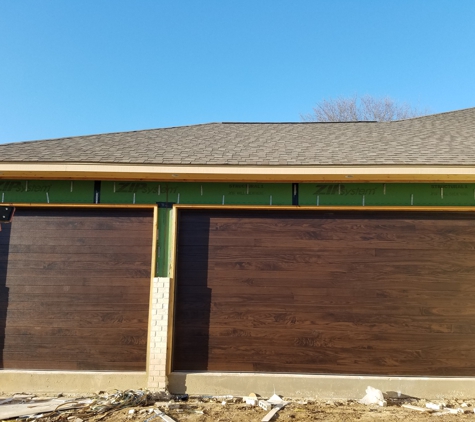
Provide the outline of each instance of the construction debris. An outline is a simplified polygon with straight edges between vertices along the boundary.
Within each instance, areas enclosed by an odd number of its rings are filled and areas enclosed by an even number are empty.
[[[429,413],[433,412],[433,410],[429,408],[427,408],[416,406],[409,404],[403,404],[402,407],[408,409],[416,411],[423,413],[424,412]]]
[[[441,404],[436,404],[431,402],[427,402],[429,403],[426,403],[426,407],[433,410],[438,411],[440,410],[445,406]]]
[[[52,413],[81,408],[90,404],[91,400],[71,400],[71,401],[55,399],[50,399],[39,401],[32,401],[30,400],[26,403],[19,403],[12,399],[9,403],[1,405],[0,410],[0,419],[8,419],[22,417],[31,417],[35,415],[47,413]]]
[[[347,419],[349,412],[354,416],[354,420],[372,416],[381,419],[395,420],[407,418],[410,411],[410,421],[425,421],[429,415],[456,418],[466,413],[474,414],[475,400],[446,399],[433,402],[404,395],[399,392],[382,392],[374,388],[366,390],[368,395],[372,396],[373,407],[369,410],[363,400],[348,400],[340,399],[320,400],[311,398],[290,400],[275,394],[268,398],[252,393],[244,397],[238,397],[226,395],[206,396],[177,396],[163,392],[151,392],[147,390],[137,390],[115,391],[107,393],[102,391],[87,397],[72,398],[61,395],[46,398],[23,394],[0,398],[0,421],[11,419],[27,421],[50,422],[190,422],[214,422],[218,420],[255,421],[269,422],[278,419],[290,419],[300,422],[313,420],[316,413],[321,414],[322,420],[335,422]],[[382,396],[389,406],[377,408]],[[279,412],[285,412],[280,417],[276,416]],[[246,406],[251,401],[255,406]]]
[[[256,406],[258,403],[258,399],[256,394],[255,393],[251,393],[247,396],[244,396],[243,399],[247,405]]]
[[[277,405],[267,414],[265,416],[261,421],[262,422],[269,422],[276,414],[278,412],[288,403],[286,402],[283,403],[285,404],[279,404]]]
[[[159,417],[163,420],[167,422],[176,422],[175,420],[168,416],[164,413],[158,410],[154,410],[154,411],[158,417]],[[151,420],[152,418],[148,419]]]
[[[267,422],[271,420],[276,414],[278,412],[285,406],[289,403],[285,401],[279,396],[274,393],[265,403],[269,404],[270,406],[274,405],[274,408],[269,411],[262,420],[262,422]],[[259,401],[260,408],[261,407],[263,407]]]
[[[49,417],[55,415],[63,414],[67,415],[73,411],[79,414],[76,418],[69,419],[69,422],[78,422],[77,419],[86,419],[92,416],[98,415],[102,415],[106,416],[110,412],[129,407],[138,406],[143,406],[154,403],[158,397],[157,395],[145,390],[128,390],[126,391],[117,391],[113,394],[101,393],[91,398],[67,399],[52,398],[40,399],[30,395],[15,395],[12,397],[1,401],[0,410],[0,420],[4,420],[14,418],[32,418]]]
[[[265,400],[259,400],[259,407],[260,407],[266,411],[270,411],[272,408],[272,404]]]
[[[284,401],[283,402],[282,398],[274,393],[267,401],[268,402],[275,405],[284,405],[288,403]]]
[[[368,386],[366,390],[366,394],[360,401],[361,404],[370,405],[374,404],[378,404],[380,406],[385,406],[387,405],[387,401],[385,399],[381,390]]]

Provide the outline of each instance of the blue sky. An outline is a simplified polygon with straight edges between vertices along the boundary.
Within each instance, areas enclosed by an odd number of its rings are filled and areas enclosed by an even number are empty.
[[[387,96],[436,113],[475,106],[475,1],[469,0],[74,0],[0,0],[0,143],[223,121],[297,121],[320,100],[341,96],[362,95]]]

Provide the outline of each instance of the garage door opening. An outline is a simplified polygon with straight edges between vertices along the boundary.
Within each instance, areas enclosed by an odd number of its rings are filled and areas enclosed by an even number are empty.
[[[0,234],[0,360],[2,369],[86,370],[145,371],[149,308],[150,275],[152,250],[153,218],[151,209],[20,208],[16,212],[12,223],[4,226]]]
[[[179,209],[178,220],[176,294],[173,359],[172,368],[176,371],[196,370],[335,374],[469,376],[475,375],[475,225],[475,215],[466,212],[308,211],[264,211]]]

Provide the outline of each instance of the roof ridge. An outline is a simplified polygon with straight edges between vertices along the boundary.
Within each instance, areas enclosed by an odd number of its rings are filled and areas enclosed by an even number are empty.
[[[393,123],[408,121],[414,120],[427,118],[436,116],[449,114],[462,112],[465,111],[470,110],[474,110],[475,112],[475,107],[467,107],[467,108],[448,111],[436,113],[429,114],[421,116],[414,117],[403,119],[393,121]]]
[[[11,142],[0,144],[0,146],[13,145],[17,145],[35,142],[41,142],[62,140],[80,138],[86,138],[100,136],[108,135],[125,134],[141,132],[148,132],[152,131],[172,129],[189,127],[210,125],[217,124],[221,124],[221,122],[211,122],[205,123],[192,124],[180,126],[172,126],[160,128],[155,128],[143,129],[124,131],[118,131],[98,133],[83,135],[66,136],[62,137],[50,138],[31,140]]]
[[[371,121],[367,120],[369,121],[353,121],[331,122],[278,122],[221,122],[221,124],[241,124],[245,125],[262,124],[293,124],[304,125],[311,124],[309,125],[316,124],[337,124],[358,123],[382,123],[384,122]]]

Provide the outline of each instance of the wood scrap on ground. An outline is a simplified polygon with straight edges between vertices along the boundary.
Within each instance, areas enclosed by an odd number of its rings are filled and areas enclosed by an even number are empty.
[[[433,411],[433,409],[416,406],[409,404],[402,404],[402,407],[407,409],[417,411],[423,413],[432,413]]]
[[[284,408],[287,403],[287,402],[282,403],[284,404],[278,404],[268,413],[267,413],[261,421],[262,422],[269,422],[282,408]]]
[[[155,410],[154,412],[163,420],[167,422],[176,422],[176,421],[167,415],[163,412],[159,410]]]
[[[63,410],[68,410],[76,408],[86,407],[91,401],[71,401],[55,399],[50,399],[40,402],[17,403],[9,404],[3,404],[0,408],[0,419],[9,419],[17,417],[22,417],[45,413],[49,413],[54,412],[60,409]]]

